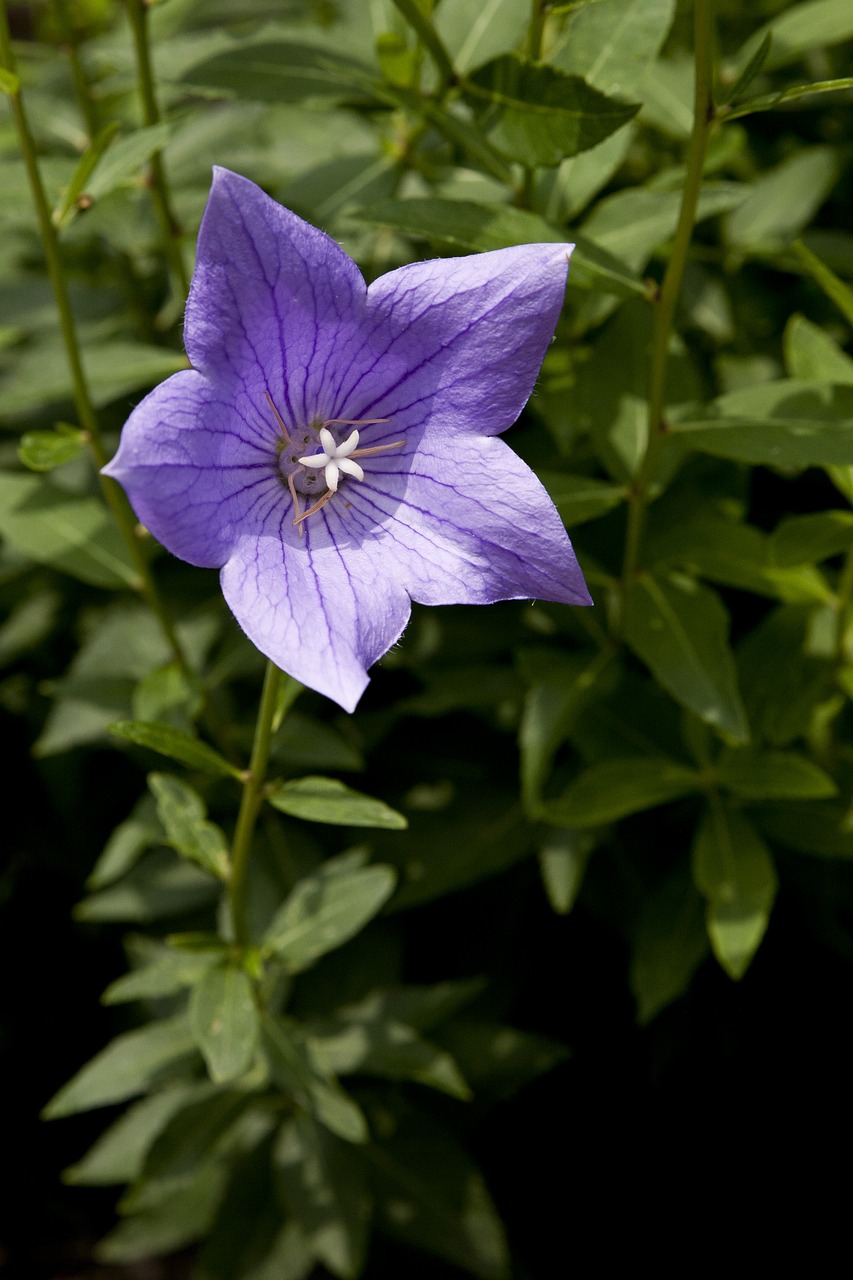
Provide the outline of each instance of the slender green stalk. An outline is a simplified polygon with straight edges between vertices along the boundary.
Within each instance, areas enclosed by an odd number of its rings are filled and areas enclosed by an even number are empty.
[[[546,14],[546,5],[545,0],[531,0],[531,17],[528,32],[527,52],[530,59],[536,61],[541,58],[542,44]]]
[[[57,308],[62,336],[71,376],[73,397],[80,424],[85,433],[88,447],[98,471],[107,463],[108,457],[89,390],[60,254],[58,238],[41,178],[35,146],[19,88],[8,95],[34,202],[49,276]],[[187,663],[173,625],[160,600],[137,534],[137,522],[121,487],[112,480],[98,475],[104,496],[128,549],[137,577],[137,587],[157,618],[177,661],[186,669]],[[5,0],[0,0],[0,67],[16,77],[16,67],[7,16]]]
[[[651,482],[667,429],[664,413],[670,339],[676,305],[680,292],[694,225],[708,141],[714,122],[714,110],[712,93],[713,71],[713,0],[695,0],[695,90],[693,127],[686,160],[686,171],[679,217],[671,255],[656,303],[651,349],[648,403],[648,442],[629,499],[627,532],[622,575],[623,590],[637,569]]]
[[[98,131],[98,119],[96,109],[79,53],[79,41],[68,6],[67,0],[52,0],[52,10],[63,44],[68,56],[77,102],[84,119],[89,140],[93,140]]]
[[[430,54],[439,74],[442,91],[456,82],[457,76],[450,56],[431,21],[418,5],[417,0],[393,0],[394,4],[418,36],[422,44]]]
[[[248,866],[253,834],[262,802],[281,673],[270,661],[267,666],[256,725],[250,765],[244,784],[244,788],[236,825],[232,849],[230,888],[231,910],[235,939],[244,946],[249,941],[246,899]]]
[[[162,229],[167,258],[182,299],[186,297],[189,287],[189,278],[181,243],[181,230],[174,214],[166,175],[161,155],[158,151],[152,157],[150,163],[150,182],[152,197]],[[128,0],[127,7],[133,35],[144,121],[147,126],[158,124],[161,119],[155,91],[148,35],[147,6],[144,0]]]

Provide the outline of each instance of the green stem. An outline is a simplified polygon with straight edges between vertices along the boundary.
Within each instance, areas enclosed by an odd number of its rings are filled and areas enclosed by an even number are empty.
[[[8,94],[35,207],[49,276],[57,308],[62,336],[71,377],[73,399],[80,424],[85,433],[88,447],[99,473],[109,459],[103,440],[89,390],[61,258],[58,238],[41,178],[34,141],[19,88]],[[172,623],[165,611],[156,589],[137,534],[137,522],[121,487],[114,481],[99,474],[99,480],[104,496],[128,549],[137,578],[136,586],[157,618],[177,661],[187,670],[187,663]],[[16,77],[16,66],[8,22],[5,0],[0,0],[0,66]]]
[[[667,430],[664,414],[670,340],[675,310],[685,270],[702,182],[704,164],[708,141],[714,122],[714,109],[712,93],[713,69],[713,0],[695,0],[695,79],[694,122],[686,160],[686,170],[680,211],[671,255],[657,300],[651,346],[648,403],[648,441],[629,499],[627,532],[621,584],[625,590],[637,569],[651,483]]]
[[[457,78],[451,57],[440,38],[433,24],[415,0],[393,0],[394,5],[413,29],[431,56],[439,74],[442,91],[456,82]]]
[[[155,152],[150,161],[150,182],[152,197],[162,229],[167,257],[182,299],[186,297],[189,287],[189,277],[184,259],[181,242],[181,230],[174,214],[165,171],[160,152]],[[132,30],[137,63],[139,89],[143,108],[143,116],[146,126],[157,125],[161,119],[155,91],[148,36],[147,7],[145,0],[128,0],[128,14]]]
[[[272,662],[268,662],[257,720],[250,764],[246,779],[236,825],[232,849],[230,888],[231,911],[235,938],[242,946],[249,942],[246,898],[248,866],[253,834],[262,802],[280,682],[281,672]]]
[[[546,13],[546,5],[545,0],[531,0],[531,17],[528,32],[527,54],[532,61],[538,61],[541,57],[543,37]]]
[[[90,142],[98,133],[98,119],[96,109],[79,53],[79,40],[68,7],[67,0],[53,0],[52,9],[62,42],[68,56],[77,102],[84,119],[87,132]]]

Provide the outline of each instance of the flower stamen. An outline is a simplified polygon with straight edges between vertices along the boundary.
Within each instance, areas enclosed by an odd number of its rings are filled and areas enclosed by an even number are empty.
[[[275,417],[286,442],[289,445],[293,445],[285,424],[279,412],[268,391],[265,388],[264,395]]]

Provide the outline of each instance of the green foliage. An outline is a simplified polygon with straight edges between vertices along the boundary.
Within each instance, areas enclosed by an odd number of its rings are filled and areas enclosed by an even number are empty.
[[[49,1068],[46,1117],[129,1104],[64,1176],[69,1185],[124,1187],[100,1260],[132,1264],[188,1247],[199,1280],[299,1280],[399,1275],[405,1248],[430,1254],[429,1274],[549,1277],[566,1250],[562,1214],[539,1204],[541,1136],[555,1147],[569,1122],[571,1160],[558,1189],[583,1227],[601,1149],[644,1148],[648,1102],[682,1086],[737,1132],[744,1084],[797,1055],[796,1096],[813,1097],[823,1028],[797,1005],[792,972],[813,1001],[835,982],[834,1022],[850,981],[853,632],[853,246],[849,232],[849,2],[675,5],[674,0],[606,0],[539,6],[523,0],[337,0],[332,4],[176,0],[143,8],[155,79],[152,111],[123,5],[90,1],[14,9],[16,66],[0,55],[0,420],[0,703],[13,741],[31,743],[37,767],[9,766],[11,869],[0,882],[15,979],[58,1010],[0,1035]],[[484,252],[527,242],[573,245],[565,308],[537,388],[509,440],[544,483],[570,533],[596,603],[592,610],[513,602],[484,609],[419,609],[352,718],[284,677],[269,702],[266,739],[255,730],[262,664],[225,609],[214,575],[166,557],[97,479],[128,411],[157,381],[187,366],[180,331],[186,273],[214,162],[242,172],[346,246],[370,278],[424,256]],[[72,947],[37,971],[54,884],[74,883],[78,944],[104,968],[92,993],[78,990]],[[713,10],[712,101],[693,128],[695,69],[711,52],[688,18]],[[101,989],[114,1039],[81,1068],[85,1003]],[[37,222],[15,121],[27,108],[50,232]],[[65,281],[82,364],[76,369],[54,307],[50,273]],[[129,972],[116,973],[117,927],[124,929]]]

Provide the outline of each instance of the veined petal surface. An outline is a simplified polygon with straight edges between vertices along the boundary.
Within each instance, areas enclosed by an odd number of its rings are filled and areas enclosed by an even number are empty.
[[[353,710],[368,680],[367,669],[397,641],[409,617],[410,604],[484,603],[513,598],[541,598],[575,604],[591,602],[557,510],[534,474],[497,436],[515,421],[530,394],[560,312],[571,246],[527,245],[464,258],[417,263],[389,273],[367,288],[357,267],[330,238],[281,207],[246,179],[218,168],[202,225],[184,332],[193,369],[168,379],[135,409],[125,426],[119,451],[105,472],[122,482],[140,519],[169,550],[193,564],[221,568],[222,591],[243,630],[260,650],[300,681]]]

